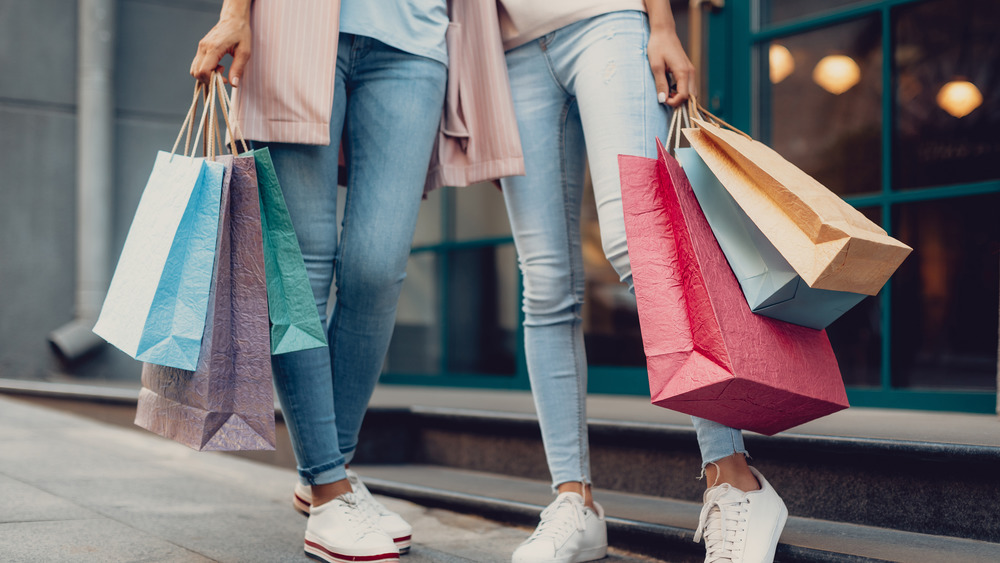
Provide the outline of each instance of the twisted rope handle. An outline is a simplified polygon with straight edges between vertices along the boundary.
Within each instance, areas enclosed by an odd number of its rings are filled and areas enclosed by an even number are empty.
[[[217,82],[220,95],[220,106],[226,124],[230,139],[230,145],[233,156],[237,154],[236,139],[238,138],[242,145],[245,153],[249,151],[247,143],[239,128],[238,123],[234,120],[230,120],[232,104],[231,99],[227,91],[221,74],[216,74],[215,78]]]

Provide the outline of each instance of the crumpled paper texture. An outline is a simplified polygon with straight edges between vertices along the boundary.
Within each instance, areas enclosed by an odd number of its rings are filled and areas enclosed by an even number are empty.
[[[224,166],[218,163],[160,151],[137,209],[99,317],[93,331],[110,343],[136,359],[184,369],[196,369],[212,275]]]
[[[319,317],[317,306],[307,275],[301,251],[267,147],[253,151],[260,193],[269,309],[271,328],[271,354],[280,354],[302,350],[327,346],[325,332]]]
[[[147,363],[143,365],[142,382],[136,418],[137,425],[198,450],[273,450],[275,446],[274,402],[271,374],[267,304],[260,212],[254,157],[219,156],[217,160],[225,165],[226,173],[223,184],[215,267],[198,366],[192,371]]]
[[[693,117],[698,129],[683,129],[686,138],[739,205],[811,288],[875,295],[910,252],[911,248],[887,235],[885,231],[817,181],[765,145]]]
[[[770,435],[848,407],[847,397],[835,357],[825,332],[757,315],[751,311],[680,165],[660,147],[660,160],[620,155],[619,160],[627,239],[653,404],[735,427]]]
[[[751,310],[758,314],[816,329],[823,329],[865,298],[864,294],[828,290],[809,287],[761,231],[739,206],[693,148],[678,148],[675,152],[677,161],[681,164],[702,209],[743,291]]]

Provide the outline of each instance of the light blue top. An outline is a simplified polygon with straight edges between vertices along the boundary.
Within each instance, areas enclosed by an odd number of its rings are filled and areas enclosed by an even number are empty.
[[[409,53],[430,58],[448,65],[448,59],[445,34],[449,23],[446,0],[343,0],[341,5],[340,28],[342,32],[374,38],[388,45]]]

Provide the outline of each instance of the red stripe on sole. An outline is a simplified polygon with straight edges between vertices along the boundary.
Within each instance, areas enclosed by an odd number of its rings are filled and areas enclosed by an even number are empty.
[[[318,543],[307,540],[305,540],[305,545],[321,551],[325,554],[333,557],[335,562],[385,562],[389,563],[400,560],[397,553],[390,553],[375,555],[346,555],[337,553],[330,550]]]

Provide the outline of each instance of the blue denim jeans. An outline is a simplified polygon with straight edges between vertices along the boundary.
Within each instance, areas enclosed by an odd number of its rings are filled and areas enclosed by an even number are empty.
[[[340,34],[329,146],[269,143],[270,151],[300,245],[320,317],[327,326],[329,347],[274,356],[272,361],[277,392],[292,440],[301,479],[309,484],[325,484],[346,478],[345,467],[356,449],[359,430],[388,348],[433,145],[440,122],[448,70],[438,61],[406,53],[368,37]],[[341,234],[338,241],[337,216],[338,153],[342,133],[346,133],[347,193]],[[336,300],[330,320],[325,317],[332,282],[336,282]]]
[[[619,11],[577,22],[507,52],[506,57],[525,159],[526,176],[505,178],[502,185],[524,282],[525,350],[532,389],[554,486],[571,481],[591,482],[586,417],[587,364],[581,315],[585,277],[581,247],[580,214],[585,168],[589,161],[604,253],[624,283],[632,290],[632,277],[627,252],[618,167],[618,154],[657,157],[656,138],[666,139],[670,108],[659,103],[646,52],[650,32],[646,15],[637,11]],[[703,453],[713,455],[742,435],[735,429],[725,433],[708,421],[695,421]]]

